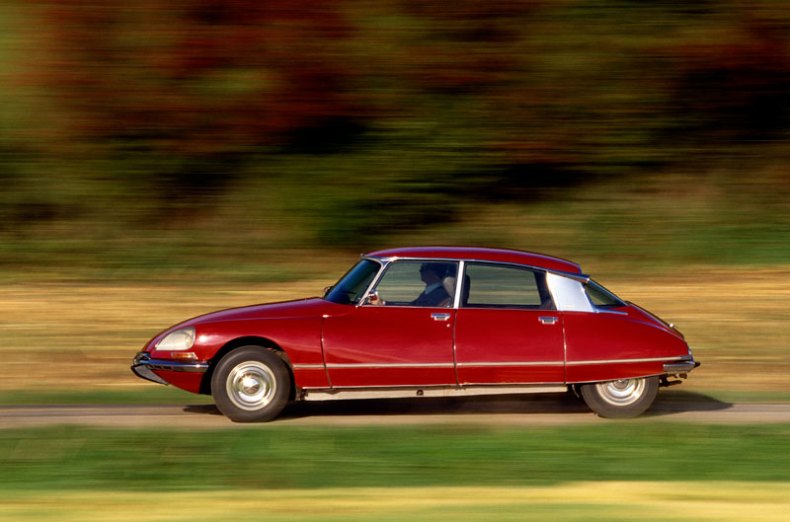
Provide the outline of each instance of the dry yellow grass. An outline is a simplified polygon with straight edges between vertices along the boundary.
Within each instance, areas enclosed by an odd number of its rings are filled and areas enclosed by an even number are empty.
[[[186,318],[217,309],[319,294],[328,281],[306,281],[298,283],[220,286],[212,285],[134,285],[16,284],[6,286],[0,296],[0,352],[4,362],[0,367],[0,390],[35,390],[81,388],[133,387],[146,384],[128,371],[131,358],[149,338],[163,328]],[[790,349],[790,268],[766,270],[696,270],[693,275],[666,275],[637,280],[604,280],[605,284],[622,297],[635,302],[677,325],[685,334],[703,365],[683,386],[690,390],[720,389],[790,391]]]
[[[299,490],[250,490],[183,492],[163,492],[148,491],[144,494],[124,492],[17,492],[9,499],[0,498],[0,519],[20,521],[57,520],[63,522],[97,520],[131,521],[152,520],[182,521],[209,520],[434,520],[451,518],[461,520],[658,520],[699,521],[740,521],[744,520],[785,521],[790,507],[790,484],[778,483],[581,482],[553,486],[500,488],[480,487],[363,488]]]

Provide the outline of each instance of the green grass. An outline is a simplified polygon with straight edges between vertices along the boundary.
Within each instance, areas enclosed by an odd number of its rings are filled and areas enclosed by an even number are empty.
[[[602,426],[577,426],[561,428],[417,427],[300,428],[273,426],[221,431],[115,430],[70,426],[0,431],[0,495],[17,490],[149,490],[153,484],[158,491],[258,489],[285,489],[448,486],[503,487],[541,486],[580,481],[743,481],[790,482],[790,425],[748,426],[719,426],[613,422]]]

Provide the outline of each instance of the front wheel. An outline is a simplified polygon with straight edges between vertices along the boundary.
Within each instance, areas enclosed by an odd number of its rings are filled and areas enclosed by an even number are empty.
[[[268,421],[277,417],[286,405],[290,392],[290,375],[284,363],[272,350],[256,346],[245,346],[232,351],[220,360],[212,375],[211,384],[212,395],[219,410],[226,416],[236,422]]]
[[[653,403],[658,393],[659,381],[658,376],[644,378],[628,379],[588,384],[581,386],[581,395],[588,406],[599,416],[609,418],[629,418],[638,416],[647,410]]]

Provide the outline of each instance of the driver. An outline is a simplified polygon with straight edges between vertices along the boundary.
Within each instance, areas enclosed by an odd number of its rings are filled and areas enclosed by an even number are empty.
[[[442,283],[447,271],[447,265],[440,263],[423,263],[420,269],[421,280],[426,284],[424,291],[412,302],[411,305],[433,307],[440,306],[444,303],[448,302],[450,297]]]

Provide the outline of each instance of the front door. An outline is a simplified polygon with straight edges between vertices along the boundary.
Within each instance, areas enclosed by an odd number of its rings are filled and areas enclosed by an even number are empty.
[[[434,263],[405,260],[390,263],[375,289],[375,297],[365,299],[359,306],[348,306],[324,318],[323,337],[324,355],[330,382],[333,387],[381,387],[454,385],[456,380],[453,356],[453,330],[456,311],[452,309],[452,298],[446,287],[454,288],[448,283],[455,280],[456,263]]]

